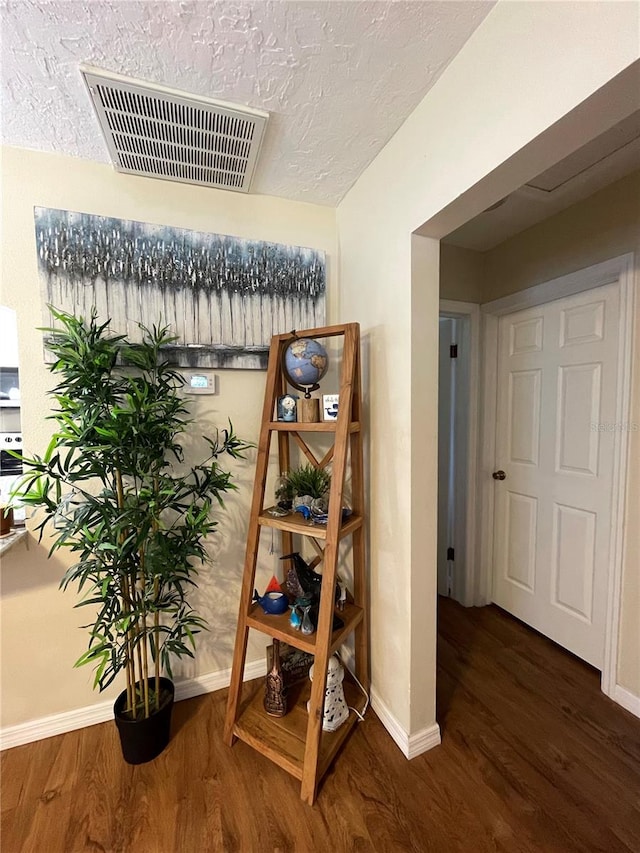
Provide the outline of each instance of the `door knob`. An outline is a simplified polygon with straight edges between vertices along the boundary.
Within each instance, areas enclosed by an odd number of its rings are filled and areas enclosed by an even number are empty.
[[[493,472],[492,477],[496,480],[505,480],[506,478],[506,474],[503,470],[500,470]]]

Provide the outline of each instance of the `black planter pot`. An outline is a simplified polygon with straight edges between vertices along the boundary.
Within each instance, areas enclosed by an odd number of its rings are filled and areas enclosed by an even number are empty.
[[[171,720],[175,689],[172,681],[166,678],[160,678],[161,695],[166,692],[170,693],[170,698],[157,712],[153,712],[149,718],[144,720],[130,720],[123,716],[123,712],[126,706],[126,690],[121,693],[114,704],[115,722],[119,733],[124,760],[130,764],[139,764],[148,762],[156,758],[165,748],[169,744]]]

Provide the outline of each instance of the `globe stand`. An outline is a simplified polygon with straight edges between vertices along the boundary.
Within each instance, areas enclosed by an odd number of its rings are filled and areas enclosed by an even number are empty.
[[[320,422],[320,414],[319,399],[308,397],[306,396],[300,400],[298,406],[300,423],[315,423]]]

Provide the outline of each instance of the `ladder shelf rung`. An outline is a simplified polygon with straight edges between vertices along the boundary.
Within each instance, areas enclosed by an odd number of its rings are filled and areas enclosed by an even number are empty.
[[[275,615],[265,614],[258,604],[253,604],[247,617],[247,625],[252,628],[289,644],[303,651],[315,654],[317,633],[306,635],[289,625],[289,614]],[[338,629],[333,632],[331,640],[331,653],[337,650],[349,635],[362,621],[364,612],[362,608],[347,602],[343,611],[336,611],[338,616],[345,622],[344,627]]]
[[[318,540],[325,540],[327,536],[327,525],[316,524],[303,518],[301,514],[292,512],[285,516],[274,516],[269,514],[269,509],[265,509],[258,517],[258,523],[263,526],[311,537]],[[339,539],[347,536],[362,525],[362,517],[352,513],[342,524],[339,531]]]
[[[265,755],[296,778],[302,779],[308,719],[306,704],[310,694],[310,682],[306,680],[290,686],[288,695],[289,711],[284,717],[277,718],[268,716],[263,708],[264,679],[245,685],[245,689],[250,692],[250,697],[243,704],[234,727],[234,735]],[[318,759],[318,768],[321,774],[325,772],[341,746],[358,719],[352,710],[348,719],[336,732],[322,731]],[[348,705],[362,711],[365,700],[361,692],[352,680],[349,673],[345,672],[344,686],[345,698]]]
[[[270,421],[268,426],[271,431],[278,432],[301,432],[332,433],[336,431],[337,425],[337,421],[320,422],[311,423]],[[360,431],[360,422],[354,421],[349,424],[349,433],[354,433]]]

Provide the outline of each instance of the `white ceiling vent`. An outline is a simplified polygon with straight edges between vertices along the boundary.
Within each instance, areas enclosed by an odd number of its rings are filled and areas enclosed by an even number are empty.
[[[193,95],[82,65],[81,70],[91,97],[115,168],[122,172],[243,192],[249,191],[268,118],[268,113],[246,107]]]

